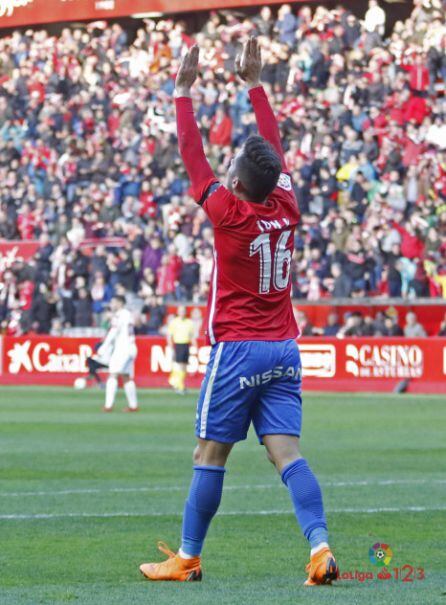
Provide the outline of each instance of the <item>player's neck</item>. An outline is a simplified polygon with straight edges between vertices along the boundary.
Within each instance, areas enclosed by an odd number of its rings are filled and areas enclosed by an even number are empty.
[[[254,204],[260,205],[264,205],[266,202],[266,200],[260,201],[255,201],[251,199],[250,199],[242,193],[238,192],[237,193],[237,197],[243,201],[245,201]]]

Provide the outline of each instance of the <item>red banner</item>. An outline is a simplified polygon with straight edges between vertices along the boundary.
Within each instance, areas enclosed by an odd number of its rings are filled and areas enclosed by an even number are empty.
[[[14,240],[8,241],[4,240],[0,240],[0,273],[11,266],[16,260],[27,260],[31,259],[39,248],[39,241],[23,241],[19,240],[15,241]]]
[[[336,339],[305,339],[299,341],[303,368],[304,390],[339,391],[391,392],[404,379],[409,382],[408,390],[412,392],[446,394],[446,338],[411,339],[399,338],[364,338],[340,340]],[[75,378],[87,375],[86,359],[92,352],[97,339],[45,337],[3,337],[0,341],[0,384],[73,385]],[[139,337],[137,341],[138,349],[135,370],[137,385],[143,387],[167,387],[167,379],[172,367],[172,354],[163,338]],[[201,344],[197,349],[192,348],[188,371],[188,387],[200,387],[209,356],[210,348]]]
[[[171,13],[237,7],[248,7],[254,4],[252,0],[100,0],[0,0],[0,27],[14,27],[20,25],[27,25],[56,22],[103,19],[148,13]],[[268,4],[282,4],[284,0],[256,0],[255,5]]]

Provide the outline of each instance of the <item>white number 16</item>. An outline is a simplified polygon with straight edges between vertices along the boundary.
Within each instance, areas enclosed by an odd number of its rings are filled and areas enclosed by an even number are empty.
[[[292,255],[290,250],[286,248],[291,231],[283,231],[278,241],[274,255],[274,262],[272,262],[272,254],[271,249],[270,234],[265,233],[258,236],[250,245],[250,256],[260,253],[260,270],[259,293],[265,294],[270,292],[271,288],[271,276],[273,273],[273,285],[275,289],[280,291],[286,289],[289,281]]]

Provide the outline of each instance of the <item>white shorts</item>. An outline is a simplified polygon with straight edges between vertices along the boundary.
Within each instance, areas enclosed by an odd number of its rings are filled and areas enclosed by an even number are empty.
[[[125,357],[121,354],[113,354],[110,360],[108,369],[110,374],[123,374],[130,375],[132,378],[134,375],[134,365],[135,357],[127,355]]]

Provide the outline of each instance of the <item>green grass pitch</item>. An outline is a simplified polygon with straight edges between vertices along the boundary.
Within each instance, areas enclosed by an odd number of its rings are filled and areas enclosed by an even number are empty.
[[[175,584],[144,582],[138,571],[139,562],[160,560],[155,541],[162,539],[174,549],[179,545],[182,508],[190,479],[196,392],[182,398],[166,391],[140,391],[142,410],[139,414],[122,414],[122,392],[113,415],[101,413],[103,392],[92,390],[77,392],[72,389],[11,387],[0,389],[0,604],[20,604],[163,605],[354,604],[369,603],[433,605],[446,603],[446,398],[440,396],[325,394],[305,395],[302,449],[322,483],[332,543],[342,571],[378,572],[368,558],[368,549],[376,542],[388,543],[394,552],[390,568],[410,565],[424,569],[425,579],[406,582],[399,580],[342,580],[332,587],[303,587],[308,548],[297,527],[287,493],[253,435],[235,448],[229,463],[220,515],[213,521],[203,555],[204,573],[203,583]]]

